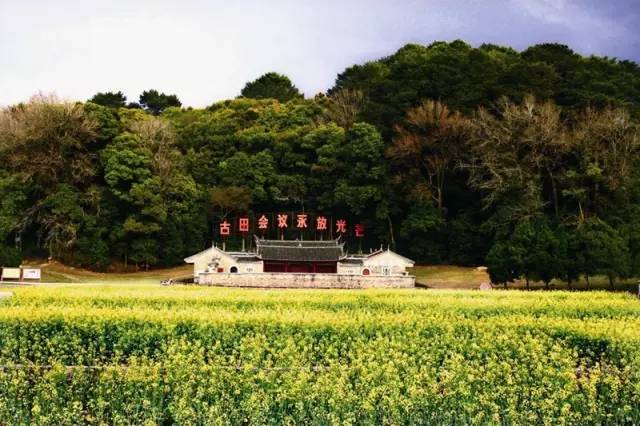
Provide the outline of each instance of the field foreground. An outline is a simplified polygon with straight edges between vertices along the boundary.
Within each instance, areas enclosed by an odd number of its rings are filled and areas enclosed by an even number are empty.
[[[11,289],[14,294],[0,302],[0,424],[272,424],[293,423],[334,424],[636,424],[640,422],[640,301],[628,295],[607,293],[387,290],[346,291],[252,290],[187,287],[76,285]]]

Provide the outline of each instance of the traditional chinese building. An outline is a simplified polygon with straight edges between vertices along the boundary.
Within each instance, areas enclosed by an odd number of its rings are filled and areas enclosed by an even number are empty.
[[[366,254],[348,255],[344,249],[344,244],[337,239],[326,241],[270,240],[255,238],[255,251],[247,252],[229,252],[214,246],[184,260],[194,265],[194,281],[199,284],[210,285],[248,287],[356,288],[379,287],[414,287],[416,278],[408,274],[407,268],[413,266],[415,262],[389,250],[380,250]]]
[[[326,241],[293,241],[256,239],[256,254],[263,262],[263,272],[321,273],[337,273],[339,259],[344,257],[343,245],[336,240]]]

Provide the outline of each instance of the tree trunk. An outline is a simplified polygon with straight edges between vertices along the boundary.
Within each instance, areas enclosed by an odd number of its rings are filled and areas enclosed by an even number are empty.
[[[544,289],[549,290],[549,287],[550,281],[546,280],[544,281],[545,287],[546,288]]]
[[[528,290],[530,289],[530,285],[529,278],[527,277],[525,277],[525,281],[526,289]]]
[[[389,214],[387,214],[388,223],[389,229],[390,239],[390,243],[393,250],[397,249],[396,248],[395,242],[394,231],[392,222],[391,218]]]
[[[571,278],[567,277],[567,285],[569,290],[572,290],[572,282]]]
[[[584,223],[585,219],[584,213],[582,208],[582,204],[579,200],[578,202],[579,212],[579,222],[580,224]]]
[[[614,277],[610,275],[608,277],[609,283],[609,287],[611,291],[614,291],[615,289],[614,281]]]
[[[556,218],[559,217],[559,206],[557,188],[553,175],[551,171],[547,169],[552,189],[552,193],[554,206],[554,210]]]
[[[590,289],[590,284],[589,275],[585,275],[585,277],[587,285],[587,289]]]

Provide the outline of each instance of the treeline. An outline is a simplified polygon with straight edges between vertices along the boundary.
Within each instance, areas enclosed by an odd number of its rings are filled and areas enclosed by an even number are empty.
[[[558,44],[537,45],[522,52],[489,44],[476,49],[458,41],[427,46],[407,45],[390,57],[346,69],[328,92],[306,100],[287,77],[271,72],[247,84],[237,99],[218,102],[205,109],[182,108],[178,97],[150,90],[129,104],[122,93],[99,93],[86,103],[65,103],[43,96],[4,109],[0,114],[0,264],[18,263],[21,255],[46,255],[81,266],[104,270],[115,263],[140,266],[173,265],[210,243],[218,220],[238,214],[290,210],[342,214],[357,218],[367,228],[365,247],[386,243],[421,262],[487,264],[495,282],[507,282],[519,277],[545,281],[603,274],[614,279],[640,274],[640,147],[638,119],[640,108],[640,68],[633,62],[596,57],[585,58]]]

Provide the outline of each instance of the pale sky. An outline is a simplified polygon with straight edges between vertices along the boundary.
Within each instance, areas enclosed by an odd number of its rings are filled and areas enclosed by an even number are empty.
[[[170,0],[0,0],[0,106],[26,100],[37,92],[54,92],[63,99],[85,100],[100,91],[123,91],[130,101],[135,101],[143,90],[153,88],[164,92],[177,94],[185,106],[202,107],[219,100],[237,96],[245,83],[269,71],[285,73],[308,97],[331,87],[338,73],[348,66],[389,55],[408,42],[428,44],[436,40],[462,39],[475,46],[486,42],[512,46],[519,50],[540,42],[562,42],[582,54],[595,54],[640,61],[640,0],[350,0]]]

